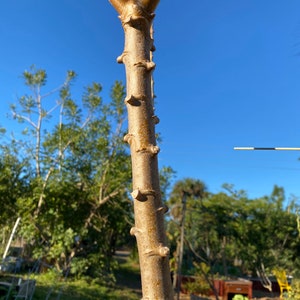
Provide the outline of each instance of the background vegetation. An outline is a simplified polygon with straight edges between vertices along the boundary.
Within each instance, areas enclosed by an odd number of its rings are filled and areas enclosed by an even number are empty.
[[[11,132],[6,128],[1,129],[2,139],[0,147],[0,195],[2,206],[0,213],[0,242],[2,255],[12,227],[18,216],[22,218],[16,237],[25,244],[23,258],[31,269],[35,265],[39,271],[46,265],[51,265],[60,274],[88,282],[94,278],[99,286],[108,286],[115,282],[115,269],[119,267],[113,256],[117,248],[126,247],[133,250],[133,239],[128,235],[133,222],[132,200],[129,194],[131,190],[131,172],[129,151],[123,140],[126,129],[126,120],[123,101],[125,96],[125,89],[121,82],[115,82],[111,90],[111,101],[104,101],[101,96],[101,84],[93,83],[86,88],[80,100],[72,97],[72,88],[76,75],[73,71],[67,72],[65,81],[61,86],[50,91],[46,89],[47,75],[44,70],[33,67],[23,73],[24,82],[28,89],[28,93],[20,97],[17,103],[11,105],[11,117],[16,120],[16,128]],[[171,250],[171,266],[174,275],[178,267],[180,232],[184,215],[184,235],[183,274],[200,274],[208,283],[217,276],[255,276],[264,270],[268,273],[275,267],[284,268],[289,274],[299,277],[300,262],[299,258],[300,250],[298,204],[295,198],[286,199],[283,187],[274,186],[272,194],[255,199],[248,199],[246,191],[236,191],[233,185],[225,184],[223,192],[215,194],[209,192],[204,182],[191,178],[183,179],[175,183],[168,195],[173,172],[169,166],[161,169],[161,182],[163,198],[170,208],[166,223]],[[183,212],[182,198],[187,202]]]

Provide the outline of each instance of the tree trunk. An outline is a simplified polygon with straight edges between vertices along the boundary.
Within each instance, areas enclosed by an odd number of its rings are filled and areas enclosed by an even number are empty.
[[[134,200],[135,227],[131,229],[131,234],[135,235],[138,247],[141,272],[143,299],[173,299],[173,294],[169,266],[169,250],[166,246],[166,239],[164,227],[164,214],[166,210],[161,201],[157,156],[159,149],[156,143],[155,128],[158,118],[154,115],[152,83],[152,72],[155,66],[152,60],[152,53],[154,49],[152,35],[152,23],[154,12],[159,0],[110,0],[120,16],[125,35],[125,48],[123,54],[116,60],[120,63],[124,63],[126,68],[127,94],[125,101],[128,112],[128,123],[129,131],[124,140],[129,143],[131,151],[133,187],[132,196]]]

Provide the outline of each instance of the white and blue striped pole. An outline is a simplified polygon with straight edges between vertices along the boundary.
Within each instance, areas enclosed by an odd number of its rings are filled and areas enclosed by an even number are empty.
[[[300,147],[234,147],[234,150],[271,150],[288,151],[300,151]]]

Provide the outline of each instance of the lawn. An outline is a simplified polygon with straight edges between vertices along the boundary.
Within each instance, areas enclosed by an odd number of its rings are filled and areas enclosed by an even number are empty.
[[[84,280],[69,281],[65,283],[59,283],[54,286],[50,286],[45,281],[38,280],[36,290],[34,294],[33,300],[46,300],[44,299],[55,300],[59,299],[66,300],[75,300],[73,299],[92,300],[101,299],[106,300],[121,299],[136,300],[140,298],[133,291],[124,289],[117,288],[110,288],[101,286],[96,283],[92,282],[88,282]]]
[[[119,264],[119,268],[117,269],[115,274],[116,280],[116,284],[107,285],[101,284],[102,280],[98,278],[94,279],[87,277],[83,279],[79,279],[69,278],[65,280],[59,276],[55,272],[50,270],[44,274],[36,275],[30,275],[24,274],[23,278],[26,279],[28,278],[36,280],[36,286],[33,298],[33,300],[83,300],[111,300],[115,299],[126,300],[134,300],[141,299],[140,277],[138,265],[130,260],[127,255],[122,255],[116,258]],[[11,277],[2,277],[0,281],[12,282]]]

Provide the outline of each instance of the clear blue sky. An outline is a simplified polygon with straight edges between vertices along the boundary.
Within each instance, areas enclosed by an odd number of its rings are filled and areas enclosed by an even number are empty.
[[[156,111],[161,120],[157,128],[163,139],[159,161],[160,165],[171,165],[177,172],[177,178],[192,177],[203,180],[211,192],[220,192],[222,183],[230,183],[248,192],[249,197],[257,197],[270,194],[275,183],[284,187],[288,197],[291,193],[300,197],[300,152],[238,152],[233,150],[233,146],[300,146],[299,102],[300,98],[300,46],[300,0],[193,0],[189,1],[165,0],[158,5],[155,21],[155,42],[157,50],[154,58],[157,65],[155,72]],[[104,96],[109,94],[109,89],[115,80],[125,80],[124,66],[116,64],[116,57],[122,53],[124,37],[120,22],[115,11],[107,0],[53,0],[49,1],[33,0],[0,0],[0,89],[1,107],[0,124],[13,131],[12,123],[5,119],[10,105],[25,91],[19,75],[32,64],[47,70],[49,78],[49,89],[62,82],[66,71],[72,69],[78,73],[75,89],[78,93],[83,86],[96,80],[103,84]]]

